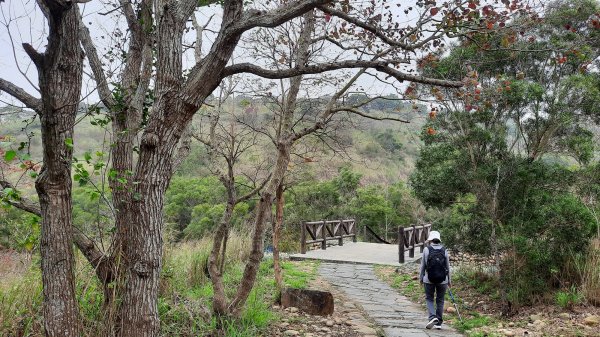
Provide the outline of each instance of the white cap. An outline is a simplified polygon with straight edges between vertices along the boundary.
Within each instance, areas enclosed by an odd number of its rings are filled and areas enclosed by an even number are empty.
[[[440,237],[440,233],[437,231],[431,231],[427,240],[427,241],[431,241],[435,239],[437,239],[441,241]]]

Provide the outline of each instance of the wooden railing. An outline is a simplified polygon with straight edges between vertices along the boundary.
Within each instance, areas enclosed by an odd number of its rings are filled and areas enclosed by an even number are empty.
[[[369,234],[369,237],[374,238],[377,242],[375,243],[392,244],[394,243],[388,241],[381,237],[372,229],[367,225],[364,226],[365,230],[365,240],[368,236],[366,235]]]
[[[306,254],[307,245],[313,243],[320,243],[322,249],[326,249],[327,245],[327,241],[334,240],[338,240],[338,245],[343,245],[344,238],[351,237],[355,243],[357,239],[356,233],[357,231],[356,222],[353,218],[347,220],[316,221],[314,222],[303,222],[301,226],[301,253]]]
[[[399,227],[398,232],[399,259],[399,263],[404,263],[405,257],[405,251],[408,250],[409,252],[409,257],[414,258],[414,252],[416,247],[420,247],[420,252],[423,252],[425,246],[425,242],[427,239],[431,230],[432,224],[425,224],[417,226],[413,225],[409,227]]]

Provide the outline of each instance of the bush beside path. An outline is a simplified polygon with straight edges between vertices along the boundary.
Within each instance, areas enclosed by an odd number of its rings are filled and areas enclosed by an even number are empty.
[[[573,336],[588,337],[597,336],[600,328],[600,308],[595,306],[583,303],[561,303],[561,291],[549,293],[546,298],[540,298],[530,306],[522,307],[510,317],[502,316],[499,288],[502,286],[480,259],[468,259],[455,264],[456,271],[453,278],[453,292],[459,304],[463,322],[459,321],[447,295],[445,306],[446,308],[445,321],[470,337],[491,337],[514,336],[543,337],[569,337]],[[423,292],[418,282],[418,264],[405,264],[401,268],[391,267],[376,267],[375,273],[379,278],[418,305],[425,309]]]

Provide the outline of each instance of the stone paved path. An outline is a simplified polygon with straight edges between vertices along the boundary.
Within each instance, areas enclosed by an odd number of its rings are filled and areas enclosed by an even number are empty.
[[[344,264],[322,263],[319,268],[320,275],[334,286],[341,290],[354,302],[361,305],[370,318],[374,320],[384,331],[387,337],[458,337],[463,336],[447,326],[440,330],[428,330],[424,328],[427,316],[423,308],[401,295],[388,285],[378,279],[371,265]]]

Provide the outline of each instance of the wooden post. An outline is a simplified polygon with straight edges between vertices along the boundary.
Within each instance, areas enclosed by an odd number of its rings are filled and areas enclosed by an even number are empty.
[[[398,239],[399,259],[399,263],[404,263],[405,258],[404,257],[405,254],[404,227],[399,227],[398,230]]]
[[[420,253],[424,253],[423,252],[425,246],[425,242],[427,238],[426,235],[426,229],[424,224],[423,227],[421,231],[421,234],[419,239],[420,249]]]
[[[352,223],[353,223],[353,227],[352,231],[354,235],[353,238],[353,242],[357,242],[357,224],[356,220],[353,220]]]
[[[344,224],[345,224],[343,220],[338,220],[340,221],[338,225],[334,227],[334,236],[337,235],[341,237],[338,240],[338,244],[341,246],[343,246],[343,236],[345,231],[343,230],[344,228]],[[336,232],[336,228],[337,226],[337,230]]]
[[[301,224],[301,254],[306,254],[306,224],[307,223],[303,222]]]
[[[409,243],[410,247],[409,252],[409,256],[410,258],[414,258],[414,254],[416,241],[416,230],[415,225],[412,225],[412,234],[410,238],[410,241],[412,242]]]
[[[322,232],[321,230],[322,236],[322,241],[321,246],[322,250],[326,250],[326,240],[327,234],[326,221],[324,220],[321,222],[323,223],[322,228]]]

